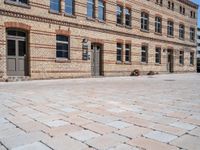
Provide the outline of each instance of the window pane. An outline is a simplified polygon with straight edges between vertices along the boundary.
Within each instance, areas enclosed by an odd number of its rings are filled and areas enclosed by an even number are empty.
[[[105,5],[104,7],[105,4],[104,4],[103,0],[99,0],[98,3],[98,18],[101,20],[105,20],[105,11],[104,13],[105,9]]]
[[[19,50],[19,54],[18,55],[20,56],[24,56],[26,53],[26,42],[24,41],[19,41],[18,45],[19,43],[18,47],[19,46],[18,52]]]
[[[50,3],[50,9],[54,11],[59,12],[60,10],[60,0],[51,0]]]
[[[8,52],[8,56],[15,56],[16,54],[16,45],[15,40],[7,40],[7,46]]]
[[[72,15],[74,12],[74,0],[65,0],[65,13]]]
[[[88,0],[87,3],[87,16],[93,18],[94,18],[94,0]]]
[[[68,37],[61,35],[57,35],[56,38],[57,42],[58,41],[68,42]]]

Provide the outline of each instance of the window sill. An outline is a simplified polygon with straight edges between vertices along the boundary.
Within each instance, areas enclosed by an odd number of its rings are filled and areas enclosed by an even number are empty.
[[[184,67],[184,64],[179,64],[180,67]]]
[[[28,4],[19,3],[17,2],[13,2],[9,0],[5,0],[4,3],[7,4],[16,6],[25,8],[30,9],[32,7]]]
[[[72,14],[70,14],[64,13],[64,15],[65,17],[76,18],[76,16]]]
[[[179,40],[185,41],[185,39],[184,38],[180,38],[179,36]]]
[[[64,58],[56,58],[55,62],[60,63],[70,63],[71,61],[71,60]]]
[[[141,65],[148,65],[148,63],[146,62],[140,62]]]
[[[142,32],[149,33],[149,30],[141,29],[139,30]]]
[[[126,25],[125,28],[129,29],[133,29],[132,26],[130,26]]]
[[[156,35],[162,36],[162,33],[156,32],[153,33]]]
[[[125,26],[122,24],[116,23],[116,26],[123,27]]]
[[[175,37],[171,35],[167,35],[168,38],[173,38]]]
[[[49,13],[57,15],[61,15],[61,12],[50,10],[49,9]]]
[[[96,20],[100,23],[105,24],[107,22],[105,20],[101,20],[97,18]]]
[[[161,66],[161,63],[155,63],[155,66]]]
[[[95,22],[95,18],[87,17],[85,18],[89,21],[91,21]]]
[[[117,61],[116,64],[122,64],[122,61]]]
[[[191,67],[192,67],[196,66],[193,64],[188,65]]]
[[[195,40],[190,40],[190,42],[195,43]]]
[[[132,65],[132,63],[127,61],[123,63],[126,65]]]

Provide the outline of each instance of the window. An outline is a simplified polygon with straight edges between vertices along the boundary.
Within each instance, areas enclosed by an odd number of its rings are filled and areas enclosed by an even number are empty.
[[[180,12],[182,15],[183,10],[181,5],[180,8]]]
[[[119,43],[117,43],[117,60],[118,62],[122,62],[122,56],[123,44]]]
[[[104,0],[98,0],[98,19],[102,21],[105,20],[105,4]]]
[[[179,62],[182,66],[184,63],[184,51],[180,51],[179,60]]]
[[[190,65],[194,65],[194,52],[190,52]]]
[[[61,35],[57,35],[56,38],[56,57],[59,58],[64,58],[69,59],[69,37]]]
[[[191,26],[190,31],[190,39],[191,41],[195,41],[195,28],[192,28]]]
[[[196,17],[196,12],[192,11],[190,11],[190,17],[195,19]]]
[[[87,17],[94,18],[95,17],[94,14],[95,11],[93,10],[95,9],[94,4],[94,0],[87,0]]]
[[[75,14],[74,13],[74,0],[65,0],[65,13],[71,15]]]
[[[127,62],[131,62],[131,44],[126,44],[125,47],[126,48],[125,51],[125,61]]]
[[[161,7],[163,3],[163,0],[156,0],[156,4],[160,5]]]
[[[200,43],[198,43],[198,47],[200,47]]]
[[[125,8],[125,25],[127,26],[131,26],[131,9],[129,8]]]
[[[200,39],[200,36],[198,36],[198,39]]]
[[[167,32],[168,36],[174,36],[174,23],[172,21],[168,21],[168,23]]]
[[[141,51],[141,62],[146,63],[148,63],[148,46],[144,45],[143,44]]]
[[[162,18],[160,17],[156,17],[155,20],[155,32],[158,33],[162,33]]]
[[[156,48],[155,53],[155,63],[157,64],[161,64],[161,48]]]
[[[50,0],[50,10],[54,12],[60,12],[60,0]]]
[[[116,14],[117,20],[117,24],[123,24],[123,7],[119,5],[117,5],[117,10]]]
[[[7,0],[4,2],[13,2],[19,4],[28,4],[28,0]]]
[[[143,12],[141,14],[141,29],[143,30],[147,30],[145,31],[149,30],[149,15],[147,13]]]
[[[183,24],[180,24],[179,27],[179,37],[180,39],[184,39],[185,35],[185,28]]]

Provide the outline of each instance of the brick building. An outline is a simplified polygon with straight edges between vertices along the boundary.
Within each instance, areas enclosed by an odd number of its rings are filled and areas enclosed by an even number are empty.
[[[133,70],[138,69],[145,74],[150,71],[155,71],[160,73],[179,72],[192,72],[196,71],[196,43],[197,13],[198,5],[188,0],[91,0],[0,0],[0,78],[7,78],[13,76],[27,76],[33,79],[54,78],[77,77],[100,76],[98,75],[111,76],[130,75]]]

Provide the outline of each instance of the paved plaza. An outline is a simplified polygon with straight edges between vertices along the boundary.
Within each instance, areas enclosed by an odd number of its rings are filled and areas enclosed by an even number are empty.
[[[135,77],[113,77],[103,78],[75,79],[40,81],[32,81],[12,83],[0,83],[0,150],[91,150],[200,150],[200,74],[177,74]]]

